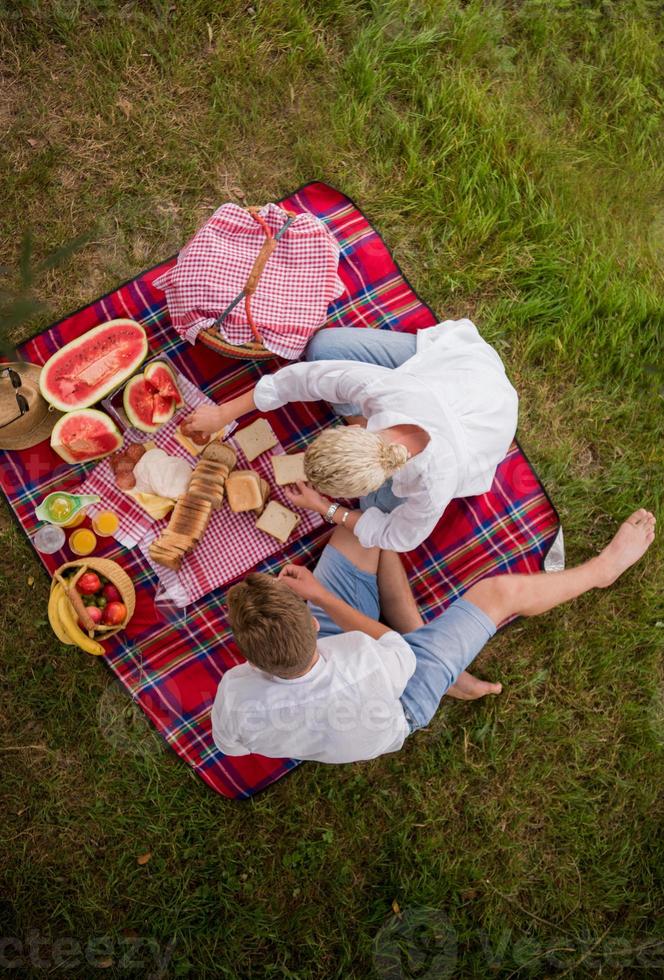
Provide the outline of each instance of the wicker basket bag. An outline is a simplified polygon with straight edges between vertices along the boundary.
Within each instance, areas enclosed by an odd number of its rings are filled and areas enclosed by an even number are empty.
[[[106,639],[124,629],[132,617],[136,607],[136,598],[134,586],[129,576],[119,564],[107,558],[86,557],[79,560],[65,563],[54,572],[51,591],[57,581],[66,589],[70,588],[75,585],[81,575],[88,571],[94,572],[104,577],[117,588],[127,612],[125,619],[122,623],[114,626],[99,624],[95,624],[94,631],[87,630],[90,636],[94,632],[96,639]],[[77,569],[76,575],[66,582],[64,576],[69,570]]]

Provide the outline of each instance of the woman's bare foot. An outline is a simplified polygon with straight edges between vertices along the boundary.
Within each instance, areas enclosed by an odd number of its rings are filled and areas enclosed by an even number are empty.
[[[460,674],[455,683],[446,692],[446,694],[456,699],[463,700],[475,700],[490,694],[496,695],[501,693],[503,686],[499,683],[484,682],[465,671]]]
[[[652,513],[642,508],[632,514],[620,527],[611,541],[595,559],[599,572],[598,587],[606,588],[613,584],[623,573],[643,556],[654,539],[656,519]]]

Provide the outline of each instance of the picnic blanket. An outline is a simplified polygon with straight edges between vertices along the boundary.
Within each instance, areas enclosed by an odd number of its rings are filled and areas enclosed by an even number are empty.
[[[130,575],[137,589],[137,610],[127,630],[109,641],[105,662],[178,755],[211,787],[227,797],[245,798],[268,786],[298,764],[295,760],[274,760],[255,755],[228,759],[213,745],[209,712],[222,673],[241,661],[228,625],[225,607],[226,585],[198,600],[178,619],[164,617],[154,601],[157,578],[139,547],[128,550],[109,538],[99,552],[118,561]],[[420,609],[427,621],[480,578],[500,571],[527,572],[539,571],[560,527],[557,514],[529,461],[515,442],[498,470],[490,493],[451,503],[428,541],[404,558]],[[328,325],[415,331],[440,319],[417,296],[396,265],[382,239],[351,200],[325,183],[313,182],[301,188],[283,201],[288,210],[313,213],[324,221],[341,246],[339,273],[347,290],[329,308]],[[145,325],[152,355],[165,351],[182,375],[216,401],[235,396],[256,382],[261,373],[278,368],[279,361],[256,363],[225,359],[199,344],[190,347],[171,327],[163,293],[153,282],[174,264],[170,259],[67,317],[21,347],[22,357],[43,364],[58,347],[98,324],[115,317],[131,317]],[[27,535],[35,531],[34,505],[54,488],[72,489],[81,484],[94,465],[69,467],[53,453],[48,442],[21,452],[0,452],[0,482],[14,512]],[[333,421],[331,413],[320,403],[288,405],[268,417],[285,451],[301,451],[316,432]],[[328,529],[317,528],[257,565],[259,571],[276,572],[286,560],[313,564],[324,544]],[[40,556],[50,572],[68,555]]]

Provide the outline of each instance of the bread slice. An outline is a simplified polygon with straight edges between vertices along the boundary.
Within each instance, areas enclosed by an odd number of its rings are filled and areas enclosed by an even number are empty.
[[[290,454],[272,455],[271,460],[277,485],[282,486],[295,483],[299,481],[306,482],[306,477],[304,466],[304,461],[305,453],[299,453],[297,454]]]
[[[149,545],[148,552],[155,563],[163,566],[175,571],[179,571],[182,561],[182,556],[170,551],[170,550],[161,546],[159,540],[153,542]]]
[[[258,474],[251,470],[235,470],[229,475],[225,486],[226,494],[230,508],[236,514],[261,508],[264,502],[263,492],[261,486],[261,479]]]
[[[256,528],[272,536],[282,543],[286,542],[301,518],[296,514],[276,501],[270,501],[256,523]]]
[[[259,418],[252,424],[236,432],[234,437],[248,461],[252,461],[260,455],[278,444],[277,438],[266,418]]]
[[[229,473],[235,467],[237,460],[237,456],[234,450],[228,445],[223,443],[219,440],[214,440],[207,445],[203,450],[201,454],[201,459],[209,460],[215,462],[225,464],[228,468]]]
[[[222,505],[224,497],[224,493],[223,488],[214,488],[210,486],[206,486],[201,484],[190,486],[189,491],[192,495],[199,499],[205,500],[210,502],[214,510],[218,510]]]
[[[260,506],[252,510],[258,518],[263,513],[270,494],[270,486],[266,481],[259,477],[260,483],[260,490],[262,497],[262,502]]]

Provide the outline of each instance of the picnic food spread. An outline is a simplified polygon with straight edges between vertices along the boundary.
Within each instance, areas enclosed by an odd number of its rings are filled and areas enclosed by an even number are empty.
[[[195,464],[151,442],[133,442],[127,427],[151,435],[166,425],[185,404],[180,385],[194,398],[191,388],[163,357],[141,366],[148,349],[142,325],[120,318],[100,325],[56,351],[42,370],[38,380],[45,399],[65,412],[51,428],[51,447],[67,464],[76,465],[110,457],[103,465],[112,478],[104,484],[133,499],[154,522],[169,515],[168,524],[147,547],[153,564],[175,572],[204,537],[210,521],[227,497],[229,513],[249,517],[251,526],[283,544],[301,519],[277,501],[269,501],[270,488],[262,462],[260,473],[249,467],[237,469],[237,453],[222,440],[233,428],[209,434],[196,431],[186,420],[170,433],[167,439],[175,440],[192,458]],[[120,591],[108,572],[116,563],[92,556],[101,541],[118,535],[122,517],[107,505],[119,503],[117,497],[97,493],[77,494],[57,490],[49,494],[36,509],[36,516],[47,523],[35,534],[35,544],[52,554],[65,544],[64,528],[70,530],[68,548],[79,558],[54,574],[48,612],[50,624],[61,641],[96,655],[105,653],[101,641],[126,625],[133,611],[133,587],[127,578]],[[261,417],[235,434],[236,443],[249,464],[280,444],[268,421]],[[273,468],[277,487],[292,482],[303,474],[302,455],[274,457]],[[103,398],[103,410],[92,406]],[[93,509],[85,525],[87,506]],[[94,510],[102,502],[107,509]]]

